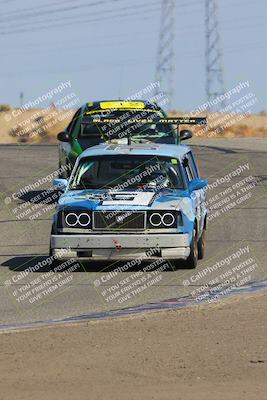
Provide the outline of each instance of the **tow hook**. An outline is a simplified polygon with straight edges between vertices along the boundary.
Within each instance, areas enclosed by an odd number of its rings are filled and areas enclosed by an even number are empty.
[[[122,248],[121,244],[116,240],[113,239],[113,242],[115,246],[117,252],[119,252]]]

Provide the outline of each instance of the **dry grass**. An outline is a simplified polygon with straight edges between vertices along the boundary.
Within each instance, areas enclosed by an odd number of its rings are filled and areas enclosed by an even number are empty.
[[[30,143],[57,143],[56,135],[66,127],[74,114],[75,110],[66,111],[53,108],[48,109],[31,109],[20,114],[18,109],[13,109],[9,111],[4,111],[0,112],[0,144],[5,144],[25,142]],[[252,115],[248,116],[240,115],[222,114],[218,113],[216,114],[208,113],[208,127],[187,127],[193,130],[195,136],[206,138],[218,138],[222,137],[226,138],[239,137],[267,137],[267,115]],[[181,116],[187,113],[172,112],[171,115]]]
[[[31,109],[20,114],[18,109],[14,109],[10,111],[0,112],[0,143],[5,144],[25,142],[28,143],[56,143],[56,135],[68,125],[75,111],[73,110],[66,111],[53,108],[48,109]]]
[[[199,116],[207,116],[208,120],[208,125],[205,127],[187,127],[194,131],[195,136],[206,138],[222,138],[245,137],[267,137],[267,115],[258,115],[254,114],[247,116],[243,114],[237,114],[207,113],[198,115]],[[176,115],[177,116],[185,115],[185,113],[173,112],[175,113],[171,113],[172,116]]]

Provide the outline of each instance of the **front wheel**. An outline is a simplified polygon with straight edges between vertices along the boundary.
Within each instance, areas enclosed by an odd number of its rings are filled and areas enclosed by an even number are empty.
[[[51,244],[51,235],[55,234],[54,225],[52,225],[50,237],[49,248],[49,258],[53,259],[52,260],[52,264],[50,266],[51,270],[55,270],[53,269],[58,266],[60,263],[60,261],[56,259],[53,255]]]
[[[59,161],[59,165],[58,169],[59,171],[58,178],[61,179],[67,179],[69,178],[69,174],[68,170],[64,169],[60,162]]]
[[[198,248],[197,233],[196,229],[194,229],[193,236],[190,247],[190,254],[188,258],[186,259],[185,263],[185,267],[188,269],[193,269],[197,267],[198,255]]]
[[[197,233],[196,229],[194,229],[193,236],[190,246],[190,253],[187,259],[185,260],[175,260],[174,262],[170,262],[174,269],[182,268],[185,269],[192,269],[196,268],[198,259],[198,248]]]

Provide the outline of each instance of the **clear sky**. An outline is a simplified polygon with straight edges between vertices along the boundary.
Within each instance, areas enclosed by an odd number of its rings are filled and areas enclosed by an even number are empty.
[[[155,67],[160,25],[161,0],[23,0],[0,0],[0,103],[7,103],[15,106],[19,106],[19,92],[24,91],[24,102],[34,99],[64,81],[71,81],[73,90],[83,103],[88,101],[129,96],[155,80]],[[267,110],[266,56],[267,48],[267,0],[218,0],[225,81],[226,88],[230,89],[241,81],[250,81],[250,86],[259,100],[254,111]],[[176,25],[175,58],[176,64],[175,85],[176,89],[174,103],[176,109],[191,110],[205,101],[205,13],[204,0],[176,0]]]

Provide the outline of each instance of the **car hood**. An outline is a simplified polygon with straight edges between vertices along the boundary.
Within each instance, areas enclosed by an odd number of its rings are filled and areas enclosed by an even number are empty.
[[[60,198],[58,205],[59,209],[68,208],[95,210],[119,210],[117,209],[125,210],[138,209],[142,210],[157,209],[182,209],[185,211],[190,212],[192,208],[191,200],[188,192],[184,190],[163,189],[158,191],[148,190],[143,191],[137,190],[111,191],[113,190],[77,190],[65,192]]]

